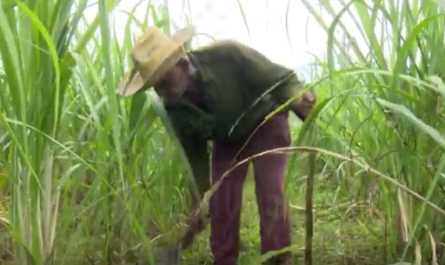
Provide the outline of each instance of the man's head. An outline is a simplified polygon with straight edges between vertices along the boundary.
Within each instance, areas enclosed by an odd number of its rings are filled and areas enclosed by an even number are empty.
[[[161,97],[166,105],[170,105],[176,103],[184,93],[187,87],[192,83],[194,70],[192,65],[186,56],[182,56],[178,63],[168,70],[154,85],[155,92]]]
[[[154,86],[157,94],[162,97],[166,104],[173,104],[182,96],[186,88],[190,84],[191,78],[192,68],[185,51],[185,47],[194,34],[194,27],[189,27],[181,30],[175,33],[170,37],[166,36],[159,28],[154,27],[150,27],[144,34],[135,44],[131,53],[134,65],[134,69],[127,72],[124,76],[119,87],[118,92],[121,96],[129,97],[148,87]]]

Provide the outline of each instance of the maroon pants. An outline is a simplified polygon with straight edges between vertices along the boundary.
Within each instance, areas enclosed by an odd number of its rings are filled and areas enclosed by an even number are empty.
[[[288,158],[285,154],[269,154],[255,159],[253,163],[256,187],[256,195],[260,218],[261,254],[273,250],[279,250],[290,245],[291,241],[290,234],[289,209],[287,200],[284,194],[284,173]],[[209,211],[211,226],[211,247],[216,265],[235,265],[238,259],[240,242],[239,235],[243,184],[247,174],[248,164],[246,163],[236,169],[222,181],[222,184],[217,191],[211,198]],[[257,130],[236,159],[234,159],[245,143],[245,140],[229,145],[214,141],[212,160],[212,182],[215,183],[235,163],[255,154],[276,148],[290,146],[290,135],[288,121],[288,113],[286,112],[274,116]],[[291,254],[287,253],[275,257],[268,263],[272,264],[291,264]]]

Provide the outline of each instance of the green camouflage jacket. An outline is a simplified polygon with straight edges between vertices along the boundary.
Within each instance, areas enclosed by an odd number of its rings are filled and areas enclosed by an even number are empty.
[[[180,100],[176,105],[165,107],[177,136],[181,142],[194,174],[195,180],[201,195],[208,189],[210,172],[209,161],[209,155],[207,145],[207,140],[216,140],[229,142],[236,140],[252,131],[273,108],[282,104],[295,95],[296,89],[300,84],[297,77],[292,70],[272,62],[263,55],[253,49],[235,41],[219,41],[214,44],[188,53],[190,59],[198,72],[198,84],[203,94],[205,106],[208,111],[204,111],[184,99]],[[272,87],[272,91],[256,104],[253,103],[264,93]]]

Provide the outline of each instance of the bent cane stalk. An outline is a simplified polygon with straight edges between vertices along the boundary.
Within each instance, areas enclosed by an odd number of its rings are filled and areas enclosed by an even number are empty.
[[[334,152],[330,151],[320,148],[302,146],[300,147],[292,147],[278,148],[266,151],[247,158],[236,164],[224,173],[220,180],[213,184],[210,190],[205,194],[203,199],[198,210],[196,211],[195,215],[199,215],[205,207],[207,211],[209,201],[211,197],[217,190],[227,176],[234,170],[238,167],[244,164],[249,162],[254,159],[268,154],[282,154],[299,152],[303,152],[318,153],[326,155],[348,162],[353,163],[358,166],[362,168],[366,172],[372,173],[374,174],[383,180],[388,182],[394,185],[404,191],[410,194],[414,197],[424,202],[439,213],[445,216],[445,210],[442,209],[435,204],[428,201],[422,196],[416,192],[387,175],[375,169],[363,162],[359,161],[355,158],[350,157]]]

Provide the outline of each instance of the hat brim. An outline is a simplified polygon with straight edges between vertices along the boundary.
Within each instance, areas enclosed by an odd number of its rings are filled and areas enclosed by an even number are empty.
[[[143,88],[148,85],[149,80],[144,80],[138,72],[133,68],[126,72],[122,78],[117,90],[118,94],[125,97],[129,97],[135,94]],[[182,49],[185,44],[192,38],[195,33],[195,28],[191,26],[180,30],[174,33],[170,38],[178,44],[178,49]],[[171,56],[178,53],[175,51],[171,53]]]

